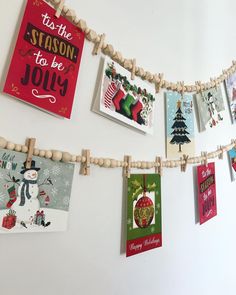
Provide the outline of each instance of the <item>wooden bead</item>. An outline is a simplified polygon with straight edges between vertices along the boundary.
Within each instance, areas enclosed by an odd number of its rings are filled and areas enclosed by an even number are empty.
[[[68,13],[69,9],[66,5],[63,5],[63,7],[62,12],[66,15]]]
[[[98,37],[97,33],[93,30],[90,30],[88,34],[86,35],[87,39],[93,42],[97,42]]]
[[[110,56],[112,56],[114,52],[114,49],[112,45],[111,44],[107,44],[107,45],[103,50],[104,53]]]
[[[125,59],[124,62],[124,68],[128,70],[131,70],[132,68],[132,60],[128,59]]]
[[[76,157],[76,162],[80,163],[82,161],[82,157],[80,155]]]
[[[77,26],[78,26],[79,20],[79,19],[75,14],[75,18],[73,19],[73,23]]]
[[[71,158],[71,162],[76,162],[76,155],[72,155]]]
[[[110,159],[104,159],[104,161],[103,165],[105,168],[109,168],[111,163]]]
[[[11,142],[7,142],[6,149],[10,150],[14,150],[15,146],[15,144]]]
[[[0,148],[5,148],[7,144],[7,140],[5,138],[1,137],[0,138]]]
[[[48,150],[45,152],[45,158],[50,159],[52,158],[52,151]]]
[[[66,13],[66,17],[69,21],[73,22],[74,18],[75,20],[76,15],[75,11],[72,9],[68,9],[68,11]]]
[[[33,155],[38,156],[39,154],[39,149],[35,148],[34,149]]]
[[[28,151],[28,147],[26,145],[22,145],[22,149],[20,150],[24,153],[27,153]]]
[[[99,158],[98,162],[99,166],[102,166],[104,162],[103,158]]]
[[[39,156],[42,157],[44,157],[46,152],[45,150],[40,150],[39,152]]]
[[[62,152],[61,151],[53,150],[52,153],[52,160],[55,161],[61,161],[62,159]]]
[[[23,147],[19,144],[16,144],[15,147],[15,151],[20,152],[21,151],[21,147]]]
[[[147,168],[150,169],[153,167],[152,162],[147,162]]]
[[[67,163],[71,161],[71,154],[67,152],[63,152],[62,155],[62,162],[63,162]]]
[[[111,165],[110,163],[111,168],[116,168],[117,166],[117,161],[113,159],[111,159]]]
[[[146,163],[147,164],[145,161],[142,161],[141,163],[141,167],[142,169],[146,169],[147,167]]]
[[[81,19],[80,19],[77,26],[78,26],[84,33],[87,28],[87,26],[86,21],[85,21]]]
[[[99,161],[99,159],[98,158],[94,158],[94,164],[96,164],[97,165]]]

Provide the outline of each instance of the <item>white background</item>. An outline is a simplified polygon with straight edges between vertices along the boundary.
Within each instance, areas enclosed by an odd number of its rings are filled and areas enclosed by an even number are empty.
[[[74,179],[68,232],[63,233],[0,235],[0,262],[1,294],[8,295],[18,294],[27,295],[64,295],[68,294],[99,295],[155,295],[235,294],[236,285],[235,274],[236,253],[235,248],[236,204],[235,183],[231,183],[227,160],[225,156],[223,160],[216,160],[218,216],[201,226],[196,223],[195,212],[194,167],[189,166],[186,173],[181,173],[179,168],[165,169],[162,181],[162,201],[163,247],[127,259],[123,253],[125,218],[122,171],[118,169],[107,169],[91,166],[91,177],[79,176],[77,168]],[[87,20],[88,25],[99,33],[105,32],[109,41],[128,58],[137,58],[137,64],[153,72],[164,72],[166,80],[192,82],[196,80],[205,81],[217,75],[230,64],[236,55],[235,20],[236,1],[232,0],[182,0],[116,1],[66,0],[67,4],[77,12],[79,17]],[[93,156],[107,157],[122,159],[124,154],[131,154],[135,160],[152,160],[158,155],[165,156],[164,100],[162,92],[157,98],[157,109],[154,136],[145,136],[102,117],[90,111],[91,103],[94,96],[100,57],[91,56],[92,44],[85,41],[84,49],[71,120],[61,120],[16,100],[4,94],[0,93],[0,134],[9,140],[22,144],[27,136],[36,137],[38,147],[44,149],[60,149],[79,154],[83,148],[90,148]],[[0,0],[1,17],[0,30],[1,49],[0,70],[2,87],[23,9],[24,0]],[[215,150],[218,144],[227,144],[235,135],[235,126],[231,125],[228,108],[223,124],[214,130],[200,134],[196,131],[196,153]]]

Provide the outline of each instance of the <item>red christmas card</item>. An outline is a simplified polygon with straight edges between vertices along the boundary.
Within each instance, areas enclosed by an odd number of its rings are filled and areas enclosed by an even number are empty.
[[[214,163],[210,163],[207,165],[201,165],[197,167],[198,187],[198,204],[199,212],[200,224],[201,224],[207,221],[213,217],[217,215],[216,196],[215,170],[215,165]]]
[[[79,67],[83,48],[84,38],[84,33],[62,16],[58,20],[55,16],[55,10],[43,1],[28,0],[15,47],[4,88],[4,92],[44,110],[62,117],[70,118],[73,102]]]

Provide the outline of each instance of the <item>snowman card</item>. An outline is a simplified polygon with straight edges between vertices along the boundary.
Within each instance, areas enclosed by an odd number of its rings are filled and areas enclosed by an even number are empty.
[[[194,128],[193,105],[193,100],[192,95],[183,94],[184,96],[177,92],[170,91],[166,93],[166,134],[167,132],[166,141],[166,152],[168,158],[173,158],[179,157],[183,154],[187,154],[190,156],[194,156],[195,148],[194,139]]]
[[[155,88],[137,76],[134,80],[131,80],[131,73],[120,65],[109,58],[105,58],[102,71],[102,75],[97,96],[94,102],[93,111],[98,113],[123,125],[131,127],[142,132],[142,133],[153,134],[154,109],[155,93]]]
[[[73,175],[74,171],[74,165],[69,163],[54,162],[54,161],[34,156],[30,168],[25,168],[26,155],[23,153],[0,149],[0,233],[18,233],[62,231],[66,230]]]
[[[161,182],[159,174],[131,174],[128,180],[127,214],[127,231],[126,254],[127,257],[133,255],[141,253],[162,246],[162,237],[161,214]]]
[[[222,93],[221,89],[218,85],[218,87],[212,88],[203,92],[196,94],[196,99],[198,111],[199,121],[199,131],[204,131],[208,129],[208,130],[217,126],[220,125],[223,120],[224,116],[224,112],[223,111],[225,110]]]
[[[225,80],[225,84],[228,101],[229,104],[232,121],[234,123],[236,123],[236,73],[235,73],[230,76],[230,77]]]

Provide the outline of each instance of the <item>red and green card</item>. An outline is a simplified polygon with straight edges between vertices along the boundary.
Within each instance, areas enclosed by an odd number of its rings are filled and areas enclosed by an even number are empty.
[[[20,28],[14,52],[12,58],[4,88],[4,92],[13,96],[18,99],[49,112],[62,117],[70,118],[74,97],[75,90],[84,41],[84,33],[77,27],[62,16],[55,18],[55,10],[42,0],[28,0]]]
[[[198,191],[198,203],[199,215],[200,225],[217,215],[216,196],[215,170],[215,165],[213,161],[212,163],[208,163],[208,165],[201,165],[197,166]]]
[[[131,174],[128,180],[127,212],[127,232],[126,255],[127,257],[133,255],[162,246],[161,214],[161,184],[160,175],[156,174]]]

